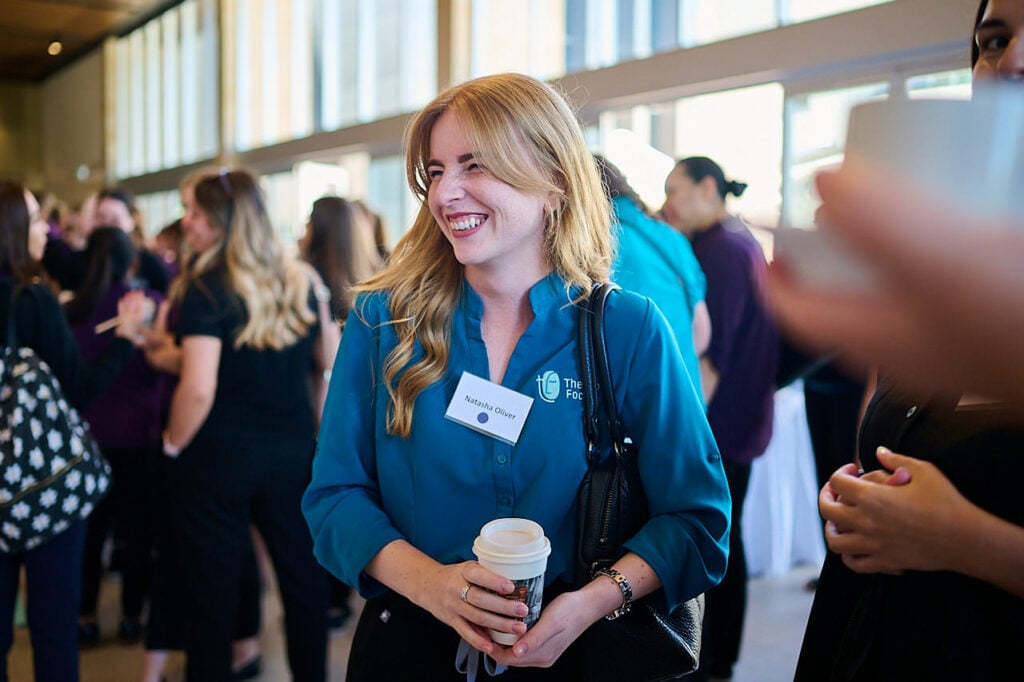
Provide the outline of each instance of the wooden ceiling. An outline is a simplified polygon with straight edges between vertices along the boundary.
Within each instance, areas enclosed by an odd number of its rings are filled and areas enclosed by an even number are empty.
[[[107,36],[122,33],[178,2],[165,0],[0,0],[0,80],[27,81],[39,81],[54,73],[80,56],[99,46]],[[50,56],[46,50],[53,40],[60,40],[64,47],[58,56]]]

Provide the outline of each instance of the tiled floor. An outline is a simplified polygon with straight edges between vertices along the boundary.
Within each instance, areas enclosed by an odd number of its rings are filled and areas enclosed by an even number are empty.
[[[816,568],[800,567],[778,578],[754,578],[750,584],[747,623],[740,662],[735,671],[733,682],[787,682],[791,679],[812,596],[802,588],[808,579],[816,574]],[[114,635],[118,618],[116,600],[118,586],[115,578],[104,584],[101,608],[101,626],[106,638],[101,647],[83,652],[81,662],[82,682],[135,682],[141,669],[142,651],[140,646],[123,646]],[[264,603],[264,626],[262,640],[264,671],[259,679],[263,682],[284,682],[289,679],[284,656],[280,607],[275,592],[269,591]],[[341,629],[333,633],[330,640],[330,681],[344,681],[344,674],[354,623],[354,618]],[[19,629],[9,661],[10,680],[17,682],[31,681],[31,655],[27,630]],[[169,682],[178,682],[183,679],[183,656],[179,654],[172,657],[167,673]]]

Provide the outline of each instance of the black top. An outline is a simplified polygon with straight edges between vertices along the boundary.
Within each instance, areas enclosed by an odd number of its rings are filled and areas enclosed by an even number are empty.
[[[1005,671],[1019,670],[1019,654],[1024,641],[1024,600],[987,583],[952,572],[907,572],[901,576],[854,573],[843,564],[839,555],[828,553],[805,634],[795,679],[799,681],[824,681],[987,680],[1004,679]],[[1024,430],[1007,423],[1005,411],[997,406],[956,407],[955,401],[916,402],[900,396],[893,388],[881,387],[868,407],[860,437],[862,464],[868,471],[879,467],[875,453],[877,446],[933,462],[967,499],[988,511],[1017,525],[1024,525],[1024,505],[1019,502],[1024,483]]]
[[[86,251],[74,251],[64,242],[59,239],[52,239],[47,242],[42,261],[47,272],[60,286],[64,290],[75,290],[81,285],[86,273]],[[138,250],[135,277],[135,288],[150,289],[166,294],[170,281],[170,277],[166,268],[158,257],[146,250]]]
[[[224,271],[217,270],[205,274],[189,286],[183,300],[177,333],[180,338],[195,335],[216,337],[222,341],[215,399],[210,413],[202,428],[235,428],[248,432],[267,432],[268,437],[311,432],[314,423],[309,388],[309,381],[313,364],[313,344],[319,328],[315,319],[306,335],[293,345],[278,351],[270,349],[256,350],[248,346],[237,348],[233,342],[249,317],[244,303],[226,284]],[[316,311],[316,303],[311,289],[309,298],[311,311]]]
[[[24,286],[18,296],[14,313],[15,329],[19,346],[32,348],[41,359],[47,363],[60,384],[67,400],[78,409],[86,407],[112,383],[134,351],[132,344],[124,338],[115,338],[103,353],[90,364],[84,360],[57,299],[49,289],[39,283]],[[0,276],[0,341],[6,345],[12,291],[16,284],[12,278]]]

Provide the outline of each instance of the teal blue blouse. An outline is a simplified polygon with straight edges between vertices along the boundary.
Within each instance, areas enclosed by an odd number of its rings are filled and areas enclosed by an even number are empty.
[[[324,413],[312,479],[302,505],[313,535],[317,557],[328,570],[369,598],[385,589],[363,572],[367,564],[387,543],[402,538],[444,565],[474,559],[471,547],[481,525],[495,518],[513,516],[533,519],[544,528],[552,546],[545,583],[572,579],[576,490],[586,469],[577,355],[577,317],[560,278],[552,274],[532,287],[530,300],[535,316],[510,358],[502,385],[535,398],[517,445],[509,445],[443,418],[463,370],[489,379],[487,355],[481,332],[482,301],[467,283],[453,318],[449,367],[443,379],[423,391],[416,400],[410,439],[386,434],[387,393],[381,381],[381,367],[396,342],[384,294],[361,295],[349,317],[335,365]],[[621,417],[640,451],[639,463],[652,518],[626,545],[649,563],[661,579],[669,604],[677,604],[715,585],[725,573],[731,503],[718,450],[667,323],[649,299],[624,291],[609,298],[606,314],[607,343]]]

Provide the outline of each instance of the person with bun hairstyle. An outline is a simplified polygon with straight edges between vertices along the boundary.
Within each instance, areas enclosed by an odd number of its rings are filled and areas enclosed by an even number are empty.
[[[666,221],[689,238],[707,280],[706,301],[713,331],[708,349],[700,359],[700,371],[710,425],[719,446],[733,501],[729,567],[720,585],[707,592],[700,668],[693,676],[698,679],[730,678],[739,654],[745,613],[747,576],[740,522],[753,460],[763,453],[771,437],[779,353],[779,336],[760,296],[767,266],[761,247],[743,223],[727,210],[727,195],[742,196],[747,184],[726,178],[721,166],[708,157],[696,156],[680,160],[665,181],[666,201],[661,211]]]

